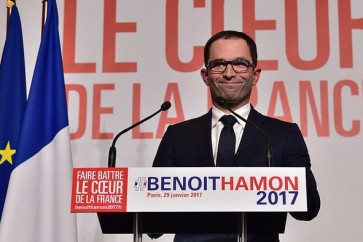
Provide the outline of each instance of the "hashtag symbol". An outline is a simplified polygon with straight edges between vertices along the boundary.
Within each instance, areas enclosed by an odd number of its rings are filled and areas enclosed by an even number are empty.
[[[137,177],[139,178],[135,181],[134,188],[135,186],[135,191],[143,191],[143,190],[146,185],[147,184],[146,179],[145,177]]]

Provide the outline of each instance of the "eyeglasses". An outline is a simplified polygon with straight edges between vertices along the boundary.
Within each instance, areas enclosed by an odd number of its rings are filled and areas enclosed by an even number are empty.
[[[224,73],[226,69],[228,64],[232,64],[231,65],[233,69],[236,73],[243,73],[247,72],[248,68],[252,66],[253,68],[257,67],[255,65],[250,62],[250,61],[243,58],[237,58],[237,59],[230,61],[228,61],[223,59],[219,59],[213,60],[208,63],[207,67],[212,73],[221,74],[219,73]]]

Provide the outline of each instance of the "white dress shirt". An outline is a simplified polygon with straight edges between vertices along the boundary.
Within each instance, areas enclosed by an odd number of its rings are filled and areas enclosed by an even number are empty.
[[[220,134],[223,128],[224,124],[218,120],[224,115],[229,115],[220,110],[214,106],[212,108],[212,131],[211,133],[213,154],[215,165],[216,163],[217,153]],[[237,121],[233,126],[236,137],[236,142],[235,153],[236,153],[240,143],[243,134],[244,128],[246,124],[241,120],[237,117],[236,116]],[[236,112],[236,113],[246,119],[247,119],[251,108],[250,103],[248,103],[234,112]]]

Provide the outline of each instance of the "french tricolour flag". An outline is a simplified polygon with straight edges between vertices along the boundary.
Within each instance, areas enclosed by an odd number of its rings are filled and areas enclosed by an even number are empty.
[[[72,242],[77,241],[76,219],[74,214],[70,213],[72,165],[64,80],[58,28],[58,14],[55,0],[48,0],[47,13],[47,18],[41,42],[27,103],[18,141],[17,152],[14,163],[15,169],[12,171],[0,226],[0,241],[9,242]]]

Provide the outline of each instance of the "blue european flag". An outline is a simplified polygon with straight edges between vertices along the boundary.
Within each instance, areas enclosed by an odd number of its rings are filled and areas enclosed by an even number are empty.
[[[23,43],[22,30],[20,18],[17,7],[12,6],[7,36],[3,51],[0,68],[0,222],[2,213],[10,176],[11,172],[15,167],[14,162],[17,149],[17,145],[19,132],[23,118],[24,110],[26,103],[26,88],[25,67]]]

